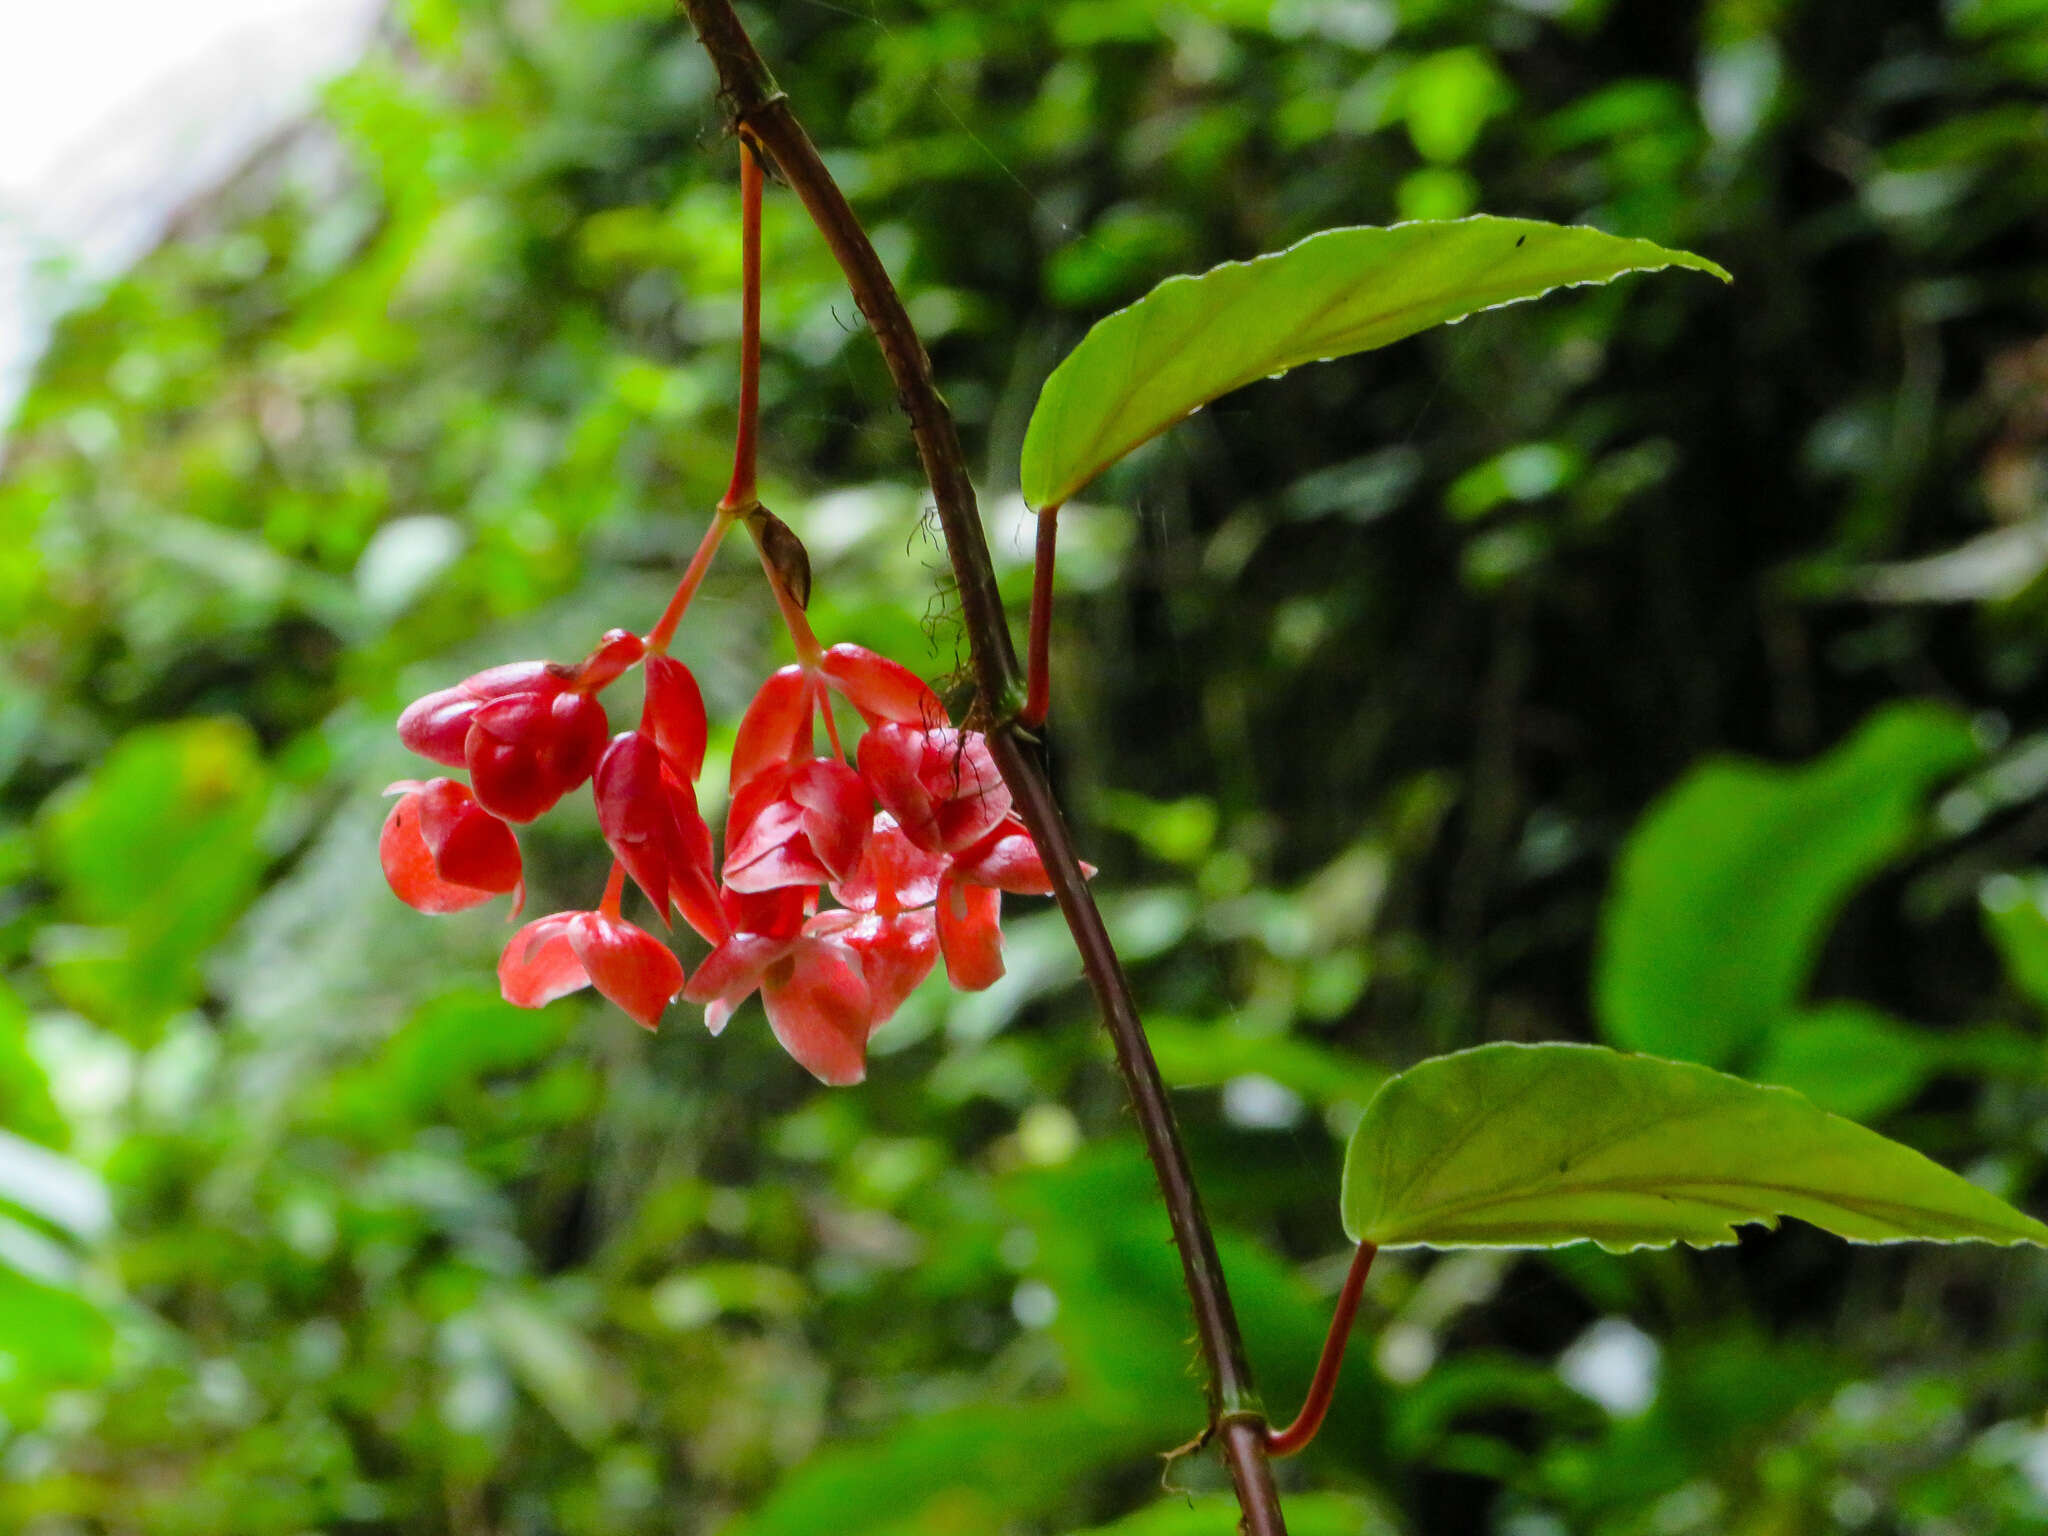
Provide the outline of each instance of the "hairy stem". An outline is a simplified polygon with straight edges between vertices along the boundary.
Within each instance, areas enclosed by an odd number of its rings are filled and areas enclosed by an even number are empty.
[[[1210,1418],[1232,1476],[1248,1536],[1284,1536],[1285,1526],[1266,1453],[1267,1432],[1221,1267],[1162,1080],[1141,1027],[1132,994],[1091,895],[1048,779],[1014,727],[1023,696],[1019,669],[965,460],[949,410],[936,388],[928,357],[872,245],[726,0],[680,0],[718,72],[722,97],[740,132],[763,149],[806,207],[836,258],[879,345],[910,425],[947,543],[983,709],[994,725],[988,736],[995,760],[1042,854],[1108,1031],[1166,1204],[1209,1373]]]

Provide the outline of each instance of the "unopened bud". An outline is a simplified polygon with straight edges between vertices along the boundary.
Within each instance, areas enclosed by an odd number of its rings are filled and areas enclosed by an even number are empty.
[[[764,507],[757,506],[749,515],[761,548],[778,579],[800,609],[807,609],[811,590],[811,568],[807,552],[801,540],[785,522]]]

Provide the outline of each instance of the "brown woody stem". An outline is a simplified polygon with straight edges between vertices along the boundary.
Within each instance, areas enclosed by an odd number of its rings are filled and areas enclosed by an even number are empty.
[[[1267,1457],[1267,1432],[1221,1267],[1164,1085],[1140,1024],[1133,996],[1088,887],[1050,783],[1015,727],[1024,692],[968,470],[950,412],[935,385],[929,360],[886,271],[859,223],[746,33],[728,0],[680,0],[717,72],[722,96],[740,134],[764,150],[807,209],[843,270],[856,302],[876,337],[911,428],[951,557],[976,679],[995,760],[1044,859],[1115,1051],[1166,1205],[1209,1374],[1209,1416],[1234,1482],[1247,1536],[1285,1536],[1285,1525]]]

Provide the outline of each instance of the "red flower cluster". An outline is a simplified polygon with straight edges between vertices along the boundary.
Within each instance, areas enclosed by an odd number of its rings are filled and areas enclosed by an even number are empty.
[[[734,746],[722,868],[695,795],[709,736],[703,699],[691,672],[654,643],[613,630],[581,664],[519,663],[493,668],[418,700],[399,717],[399,735],[412,750],[471,776],[402,782],[379,845],[387,880],[402,900],[424,912],[455,912],[512,891],[515,916],[523,897],[519,849],[509,822],[529,822],[588,779],[615,865],[597,909],[549,914],[515,932],[498,963],[502,993],[517,1006],[537,1007],[588,984],[650,1029],[677,994],[703,1005],[713,1034],[757,990],[782,1046],[824,1083],[861,1081],[868,1038],[943,957],[952,984],[972,991],[1001,977],[1000,893],[1048,894],[1049,878],[979,732],[953,729],[936,694],[905,667],[854,644],[819,650],[804,630],[798,640],[808,659],[768,677],[744,715]],[[669,946],[619,915],[629,876],[665,928],[674,912],[713,948],[689,978]],[[598,693],[636,663],[645,663],[645,701],[639,728],[611,737]],[[836,694],[866,727],[849,762],[832,707]]]

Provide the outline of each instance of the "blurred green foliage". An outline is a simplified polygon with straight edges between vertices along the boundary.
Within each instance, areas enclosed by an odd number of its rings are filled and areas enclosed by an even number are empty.
[[[389,898],[372,856],[383,784],[411,770],[389,727],[403,701],[498,659],[578,655],[607,625],[649,623],[723,483],[736,380],[737,182],[706,66],[663,0],[405,0],[370,57],[128,275],[64,324],[9,437],[0,493],[0,1529],[75,1534],[1225,1531],[1233,1516],[1205,1459],[1155,1460],[1201,1428],[1185,1305],[1157,1201],[1056,917],[1013,905],[1007,980],[987,995],[912,999],[856,1092],[815,1089],[747,1012],[715,1042],[680,1008],[652,1039],[585,999],[524,1015],[495,1000],[489,910],[428,922]],[[1341,1141],[1384,1074],[1441,1048],[1604,1032],[1800,1084],[2038,1212],[2043,1206],[2048,488],[2048,6],[2039,1],[1607,0],[866,0],[750,9],[761,43],[904,286],[977,463],[1007,591],[1028,586],[1017,450],[1038,384],[1090,321],[1171,273],[1278,248],[1321,227],[1480,210],[1579,223],[1707,253],[1738,276],[1564,295],[1231,395],[1107,474],[1064,519],[1053,754],[1172,1080],[1269,1403],[1292,1412],[1344,1265],[1335,1205]],[[2048,1269],[2024,1252],[1847,1250],[1795,1228],[1717,1255],[1407,1255],[1379,1267],[1330,1430],[1282,1475],[1300,1532],[2017,1534],[2048,1519]],[[792,199],[769,199],[765,494],[811,545],[817,627],[946,677],[961,659],[906,437],[858,315]],[[680,641],[726,731],[779,649],[758,583],[735,558],[716,570]],[[536,911],[587,901],[604,869],[587,806],[526,837]]]

